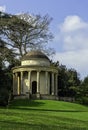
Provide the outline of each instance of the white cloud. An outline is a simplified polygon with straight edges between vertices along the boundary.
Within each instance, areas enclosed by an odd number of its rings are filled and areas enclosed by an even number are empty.
[[[0,6],[0,11],[5,12],[6,10],[6,6]]]
[[[87,37],[86,32],[88,34],[88,29],[85,33],[85,30],[83,33],[80,29],[80,33],[78,30],[78,32],[74,31],[74,34],[70,34],[72,33],[65,35],[63,35],[63,39],[62,39],[64,44],[63,45],[63,49],[67,51],[71,50],[75,50],[73,51],[77,50],[84,49],[88,48],[88,36]]]
[[[60,32],[59,37],[61,38],[59,38],[63,44],[63,49],[67,51],[70,50],[75,50],[84,49],[88,48],[88,23],[83,21],[79,16],[67,16],[62,24],[59,26]]]
[[[85,23],[79,16],[73,15],[75,16],[67,16],[64,21],[64,23],[63,23],[59,26],[61,30],[62,31],[66,32],[73,31],[80,29],[83,29],[87,27],[88,29],[88,23]]]
[[[55,42],[61,43],[61,49],[62,51],[58,53],[57,51],[55,58],[55,59],[61,61],[59,62],[65,65],[69,68],[74,68],[80,73],[82,78],[88,74],[88,68],[87,70],[88,63],[88,59],[87,61],[88,57],[88,22],[83,21],[79,16],[67,16],[64,21],[64,22],[59,25],[59,33],[56,35]]]
[[[88,49],[86,50],[82,50],[75,52],[77,51],[71,51],[59,53],[56,53],[55,57],[55,61],[59,60],[60,62],[60,64],[66,65],[67,68],[74,68],[78,71],[77,72],[81,74],[81,78],[82,78],[87,75],[88,75],[88,68],[87,70],[88,66],[88,59],[87,61],[88,57]]]

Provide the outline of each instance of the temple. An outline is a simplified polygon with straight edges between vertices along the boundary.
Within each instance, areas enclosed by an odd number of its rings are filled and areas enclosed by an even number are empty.
[[[58,81],[56,80],[58,80],[57,75],[58,77],[58,71],[57,67],[52,66],[48,57],[43,53],[39,51],[31,51],[22,57],[21,62],[21,66],[19,66],[12,68],[13,74],[13,94],[14,98],[21,98],[38,99],[56,99],[58,94],[58,84],[57,86]]]

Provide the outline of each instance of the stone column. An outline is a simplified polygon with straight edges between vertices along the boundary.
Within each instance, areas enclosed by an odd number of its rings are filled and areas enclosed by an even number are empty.
[[[37,71],[37,92],[39,95],[40,91],[40,73],[41,72]]]
[[[55,83],[56,90],[55,95],[58,96],[58,74],[56,74],[55,77],[56,85]]]
[[[49,94],[48,81],[48,72],[46,70],[45,74],[45,78],[46,86],[46,94]]]
[[[13,95],[15,95],[15,86],[16,88],[15,83],[15,73],[13,73]]]
[[[20,78],[18,74],[17,81],[17,89],[18,87],[17,92],[19,96],[20,94]]]
[[[23,70],[21,73],[21,94],[23,94]]]
[[[15,76],[15,90],[17,96],[18,94],[18,73],[16,71]]]
[[[29,86],[28,90],[30,94],[31,92],[31,71],[29,71],[28,74],[28,80],[29,85],[28,88]]]
[[[52,94],[53,96],[54,94],[54,73],[52,72],[51,84],[52,88],[51,86]]]

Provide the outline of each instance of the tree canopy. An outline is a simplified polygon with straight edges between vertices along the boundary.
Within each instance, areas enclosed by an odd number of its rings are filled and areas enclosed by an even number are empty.
[[[52,19],[52,18],[49,17],[49,15],[46,15],[42,17],[41,15],[30,15],[27,13],[23,14],[17,15],[1,15],[0,24],[0,39],[4,40],[6,42],[6,46],[9,48],[11,48],[16,55],[21,57],[29,51],[29,50],[34,49],[45,51],[46,53],[52,55],[50,54],[54,53],[54,50],[50,48],[47,48],[47,43],[54,38],[53,37],[53,36],[49,29],[49,25]]]

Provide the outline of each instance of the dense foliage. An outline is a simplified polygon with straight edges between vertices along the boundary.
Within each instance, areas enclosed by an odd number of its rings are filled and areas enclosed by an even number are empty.
[[[78,102],[82,104],[88,105],[88,76],[84,78],[83,82],[81,79],[80,81],[80,77],[76,70],[71,68],[72,69],[66,69],[68,68],[64,65],[60,65],[59,62],[60,61],[54,62],[51,61],[51,63],[53,66],[57,66],[58,68],[58,97],[66,97],[61,99],[65,99],[67,96],[69,100],[71,98]]]

